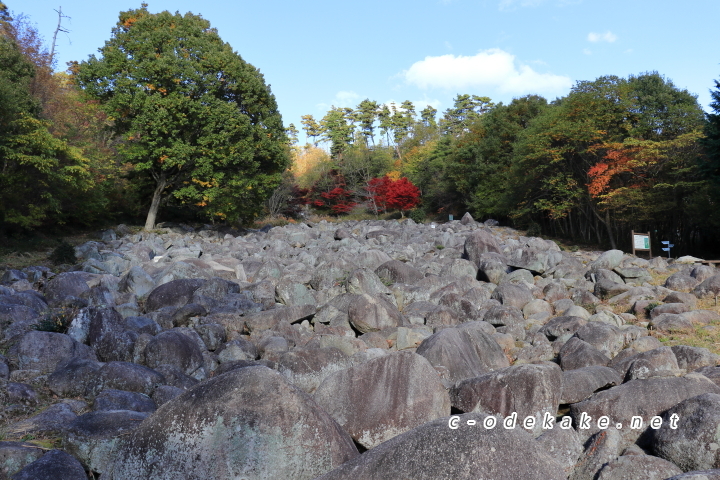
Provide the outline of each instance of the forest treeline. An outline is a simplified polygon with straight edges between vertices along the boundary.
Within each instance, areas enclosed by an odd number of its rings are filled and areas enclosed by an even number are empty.
[[[146,6],[121,13],[110,38],[99,51],[83,62],[71,62],[67,73],[53,73],[54,59],[27,18],[20,14],[13,19],[4,3],[0,7],[0,237],[64,226],[95,227],[123,221],[138,222],[145,218],[145,229],[153,229],[161,208],[165,219],[242,223],[261,215],[265,201],[278,186],[290,160],[290,148],[274,97],[259,71],[240,57],[200,15],[163,12],[152,15]]]
[[[331,108],[323,118],[303,115],[301,126],[308,143],[300,145],[296,126],[284,127],[274,97],[258,70],[241,59],[202,16],[147,12],[147,6],[121,13],[110,39],[95,57],[72,64],[66,73],[56,73],[52,54],[24,15],[12,19],[4,3],[0,5],[0,236],[64,226],[92,227],[123,221],[144,221],[151,229],[161,208],[160,218],[237,223],[248,222],[263,214],[292,216],[310,208],[338,216],[361,212],[377,214],[394,209],[420,217],[442,220],[468,212],[478,219],[494,218],[509,225],[578,242],[629,249],[630,231],[651,232],[656,253],[663,239],[676,244],[672,254],[720,252],[720,82],[714,82],[710,115],[704,112],[695,96],[655,71],[622,78],[610,75],[576,83],[567,96],[550,101],[533,94],[502,104],[485,97],[459,93],[451,107],[441,113],[429,106],[419,110],[410,101],[389,105],[366,99],[354,108]]]
[[[567,96],[550,102],[536,94],[514,99],[508,104],[493,103],[490,98],[458,94],[453,105],[437,119],[437,112],[429,106],[418,113],[412,102],[385,105],[366,99],[353,109],[332,107],[320,121],[306,114],[301,123],[309,144],[295,147],[294,178],[302,188],[328,188],[328,172],[341,177],[349,190],[361,192],[371,179],[383,175],[406,177],[421,190],[424,214],[442,220],[468,211],[477,219],[493,218],[536,234],[546,234],[574,241],[630,250],[630,231],[651,232],[654,251],[659,255],[662,239],[674,243],[673,253],[720,253],[720,176],[720,153],[719,144],[720,82],[712,93],[714,114],[706,115],[694,96],[655,71],[623,78],[607,75],[592,81],[578,81]],[[288,135],[297,138],[297,130],[291,124]],[[317,148],[319,142],[325,142],[328,152]]]

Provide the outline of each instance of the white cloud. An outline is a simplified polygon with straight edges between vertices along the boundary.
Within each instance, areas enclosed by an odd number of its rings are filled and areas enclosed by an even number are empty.
[[[514,55],[499,49],[489,49],[472,56],[456,56],[451,54],[426,58],[413,64],[404,74],[406,81],[422,89],[437,88],[464,90],[474,87],[494,88],[502,93],[521,94],[528,93],[555,92],[572,87],[572,81],[569,77],[537,72],[530,67],[516,62]]]
[[[546,0],[501,0],[499,6],[499,10],[513,10],[517,7],[535,7],[541,5]]]
[[[617,36],[608,30],[607,32],[603,33],[598,33],[592,32],[588,34],[587,39],[589,41],[595,43],[603,41],[605,42],[612,43],[617,40]]]
[[[537,7],[543,4],[548,3],[547,0],[501,0],[498,7],[502,11],[513,11],[520,7]],[[552,3],[557,7],[563,7],[582,3],[583,0],[556,0]]]
[[[329,103],[320,103],[316,104],[316,108],[318,115],[321,111],[323,115],[333,107],[342,108],[344,107],[355,108],[360,101],[360,95],[352,91],[338,91],[333,100]]]
[[[353,91],[339,91],[335,97],[335,107],[354,107],[358,101],[360,97],[358,94]]]
[[[584,50],[583,48],[583,53],[586,55],[592,55],[592,51],[589,49],[585,48]]]
[[[452,45],[449,41],[445,41],[444,43],[445,47],[449,50],[453,50],[453,46]]]

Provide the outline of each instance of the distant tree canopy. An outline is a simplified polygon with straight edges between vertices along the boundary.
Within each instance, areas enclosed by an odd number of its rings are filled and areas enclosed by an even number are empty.
[[[513,99],[509,104],[495,104],[487,97],[458,93],[453,104],[436,120],[437,111],[429,105],[418,114],[412,102],[384,105],[366,98],[355,109],[334,107],[319,125],[311,116],[302,117],[308,138],[325,140],[329,145],[329,157],[312,168],[304,168],[298,180],[309,188],[319,172],[333,170],[343,175],[346,189],[359,198],[376,187],[370,179],[406,177],[421,190],[423,211],[439,219],[469,211],[477,218],[494,217],[530,230],[614,247],[626,245],[630,230],[653,231],[655,240],[676,240],[681,250],[712,243],[711,229],[720,227],[720,214],[716,213],[720,195],[720,83],[713,92],[713,113],[705,116],[695,97],[655,71],[625,78],[607,75],[591,81],[578,81],[567,96],[550,103],[535,94]]]
[[[51,81],[49,57],[42,49],[33,30],[26,25],[22,18],[11,19],[4,4],[0,5],[0,162],[0,234],[9,228],[33,229],[48,223],[62,222],[73,216],[73,207],[75,199],[87,194],[92,186],[88,160],[79,149],[52,134],[52,122],[44,116],[44,103],[38,94],[41,77],[47,82]]]
[[[275,100],[259,71],[246,62],[223,41],[207,20],[192,14],[151,13],[144,7],[122,13],[110,39],[100,51],[100,59],[94,56],[72,67],[74,79],[87,93],[98,100],[111,119],[113,130],[124,139],[118,150],[124,159],[133,164],[136,172],[152,178],[154,185],[145,228],[153,229],[161,203],[169,198],[199,208],[211,218],[232,220],[249,219],[259,212],[263,202],[280,183],[282,173],[288,165],[287,138]]]

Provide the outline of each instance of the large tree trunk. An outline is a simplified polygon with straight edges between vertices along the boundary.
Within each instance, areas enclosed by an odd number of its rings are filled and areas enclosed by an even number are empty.
[[[591,208],[596,217],[606,228],[612,249],[617,249],[616,244],[612,228],[609,210],[605,210],[605,218],[603,218],[596,212],[594,208]]]
[[[166,176],[164,170],[157,178],[157,185],[155,190],[153,196],[146,220],[144,230],[147,231],[154,229],[158,211],[162,197],[162,193],[166,186]]]

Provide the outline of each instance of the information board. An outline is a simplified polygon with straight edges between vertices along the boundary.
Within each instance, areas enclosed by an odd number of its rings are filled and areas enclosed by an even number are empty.
[[[649,252],[650,257],[652,257],[650,238],[650,233],[637,233],[631,230],[632,248],[632,252],[634,256],[637,251],[644,251]]]
[[[634,234],[633,237],[634,248],[637,250],[650,250],[650,240],[648,235],[640,234]]]

